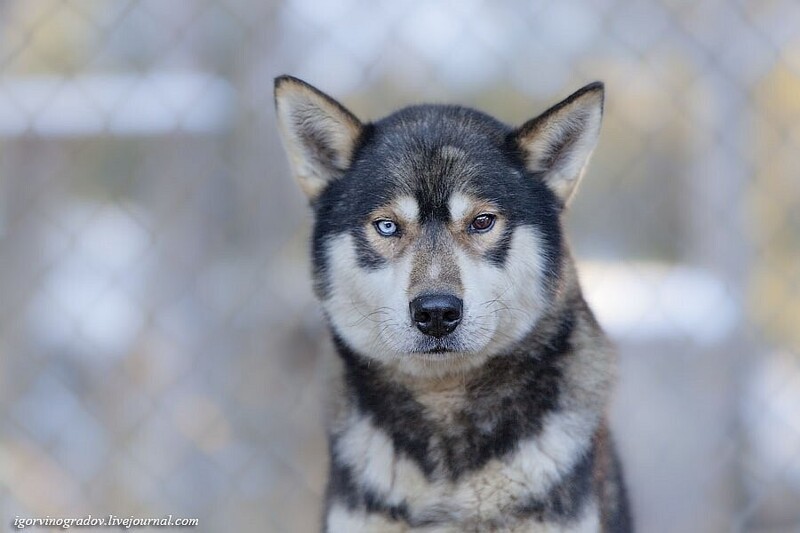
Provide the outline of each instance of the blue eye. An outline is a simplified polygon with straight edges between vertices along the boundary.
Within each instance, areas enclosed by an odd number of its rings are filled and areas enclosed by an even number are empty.
[[[397,224],[391,220],[383,219],[384,220],[379,220],[374,223],[377,230],[381,235],[386,236],[392,236],[396,234],[398,230]]]

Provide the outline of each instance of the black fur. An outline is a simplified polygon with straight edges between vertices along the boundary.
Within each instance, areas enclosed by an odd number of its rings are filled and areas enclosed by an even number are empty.
[[[354,238],[359,266],[366,270],[374,270],[386,265],[386,260],[377,252],[371,247],[367,240],[364,227],[360,226],[353,229],[351,232]]]
[[[429,479],[446,478],[455,482],[464,474],[482,467],[491,459],[511,452],[519,441],[540,431],[543,417],[557,407],[561,380],[560,360],[570,349],[570,338],[574,325],[574,318],[568,311],[559,321],[559,328],[550,337],[533,341],[538,348],[533,357],[529,350],[491,359],[466,384],[469,407],[456,414],[449,425],[438,424],[427,416],[424,408],[406,388],[385,376],[381,365],[367,360],[354,353],[339,338],[335,341],[338,352],[345,362],[345,384],[351,399],[360,411],[369,415],[374,425],[384,430],[392,441],[396,451],[415,461]]]
[[[601,490],[615,492],[612,499],[618,503],[613,509],[611,513],[603,516],[603,530],[612,533],[625,533],[633,531],[635,529],[625,482],[624,479],[624,471],[621,462],[614,446],[612,444],[610,449],[612,470],[610,479],[601,480]],[[607,494],[605,498],[610,498]]]
[[[313,239],[313,263],[318,295],[324,299],[328,294],[327,266],[324,246],[333,235],[352,233],[358,242],[359,264],[367,268],[379,266],[379,258],[360,234],[371,212],[402,194],[409,194],[417,199],[423,223],[433,221],[447,222],[450,218],[446,201],[455,189],[473,191],[476,196],[497,204],[508,222],[507,238],[488,254],[488,259],[500,266],[505,262],[513,227],[524,224],[535,226],[543,238],[542,251],[548,262],[544,268],[553,279],[559,275],[562,234],[559,217],[562,207],[557,197],[544,183],[542,176],[528,172],[515,140],[516,130],[476,110],[454,106],[423,105],[406,108],[365,127],[358,141],[350,168],[328,186],[314,202],[315,220]],[[439,150],[446,145],[462,150],[465,156],[454,159],[441,156]]]
[[[523,519],[533,519],[539,522],[567,523],[571,520],[578,518],[588,502],[592,487],[592,473],[595,457],[595,449],[591,448],[574,467],[571,472],[552,488],[544,497],[531,499],[509,510],[508,518],[516,520]],[[328,491],[327,504],[341,503],[351,510],[362,510],[368,513],[378,514],[397,522],[402,522],[414,528],[448,522],[446,517],[414,517],[405,504],[391,505],[385,502],[376,494],[354,482],[349,468],[339,463],[332,456]],[[628,518],[623,509],[609,525],[611,532],[628,531],[620,521]],[[497,529],[502,530],[502,524],[496,524]]]
[[[361,486],[352,479],[352,474],[349,468],[337,461],[332,455],[326,501],[327,506],[334,502],[344,503],[348,509],[361,509],[369,513],[377,513],[397,521],[401,520],[407,523],[412,521],[406,505],[390,505],[386,503],[377,495]]]
[[[541,522],[566,522],[579,517],[584,508],[591,493],[593,480],[592,475],[595,458],[595,450],[593,446],[573,468],[544,498],[534,498],[519,506],[514,512],[515,516],[523,518],[531,517]]]
[[[488,261],[497,266],[502,266],[504,263],[509,251],[513,234],[513,230],[510,228],[505,228],[503,235],[497,244],[485,254],[485,257]]]

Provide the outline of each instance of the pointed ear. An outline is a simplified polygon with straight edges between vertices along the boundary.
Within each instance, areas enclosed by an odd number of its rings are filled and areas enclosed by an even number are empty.
[[[598,139],[603,111],[604,87],[601,82],[595,82],[584,87],[537,117],[527,122],[516,131],[515,138],[518,147],[522,152],[528,170],[535,173],[541,173],[546,184],[561,200],[564,205],[568,204],[574,193]]]
[[[284,75],[275,79],[275,104],[280,133],[292,170],[302,190],[312,202],[331,181],[341,176],[350,165],[354,149],[362,130],[362,124],[355,116],[335,100],[308,84],[296,78]]]

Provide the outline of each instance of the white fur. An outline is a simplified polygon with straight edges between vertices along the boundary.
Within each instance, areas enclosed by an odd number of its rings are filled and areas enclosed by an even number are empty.
[[[428,375],[462,371],[483,363],[486,359],[519,340],[535,324],[546,304],[544,293],[544,259],[538,234],[534,228],[522,226],[515,229],[506,263],[500,267],[456,249],[455,255],[462,278],[464,310],[462,322],[453,334],[466,353],[431,356],[410,354],[424,336],[411,323],[408,310],[409,296],[407,292],[413,261],[411,253],[375,271],[367,271],[358,266],[354,242],[349,234],[338,235],[328,243],[328,257],[331,280],[331,294],[322,303],[334,327],[347,343],[361,354],[394,362],[403,372]]]
[[[465,529],[460,525],[435,525],[416,528],[411,528],[400,523],[388,520],[378,515],[365,513],[359,510],[349,510],[338,504],[334,504],[327,517],[328,533],[464,533]],[[525,522],[503,526],[503,533],[595,533],[600,531],[600,515],[595,503],[586,506],[584,514],[574,523],[565,525],[557,524],[533,524]]]
[[[456,254],[464,288],[463,298],[465,311],[461,326],[462,335],[480,338],[482,346],[479,351],[485,356],[491,356],[521,339],[537,321],[546,305],[544,290],[544,265],[545,259],[542,255],[542,246],[535,228],[522,226],[515,229],[506,261],[503,267],[498,267],[483,260],[474,258],[463,252]]]
[[[415,462],[396,455],[389,437],[367,418],[352,414],[346,429],[340,437],[335,451],[337,458],[352,469],[355,480],[391,504],[405,503],[414,518],[441,517],[443,512],[453,520],[489,520],[502,517],[503,513],[526,497],[542,497],[575,466],[589,444],[596,417],[594,413],[556,412],[544,419],[542,432],[535,437],[522,441],[512,456],[502,459],[492,459],[482,468],[471,473],[455,483],[447,481],[428,481]]]
[[[455,192],[449,197],[448,204],[449,212],[452,220],[460,220],[466,215],[472,205],[472,203],[467,196],[459,192]]]
[[[406,526],[400,523],[389,520],[378,514],[368,514],[359,510],[350,510],[339,504],[334,504],[329,511],[327,517],[327,532],[332,533],[400,533],[409,530]]]
[[[589,412],[580,413],[567,411],[552,413],[545,418],[541,434],[536,437],[522,442],[512,460],[507,465],[509,472],[518,474],[517,482],[532,488],[532,493],[541,495],[554,483],[565,476],[589,445],[596,423],[597,414]]]
[[[406,256],[386,267],[370,271],[365,270],[358,265],[355,247],[352,236],[343,233],[331,240],[327,249],[331,283],[331,295],[321,302],[335,329],[351,347],[362,354],[373,357],[397,357],[410,350],[412,345],[411,340],[416,331],[411,323],[408,309],[409,301],[406,290],[412,266],[411,258]]]
[[[366,487],[383,497],[388,504],[397,505],[416,494],[422,494],[429,485],[419,467],[409,459],[397,456],[390,438],[381,430],[375,427],[367,417],[360,416],[354,413],[350,418],[346,431],[338,439],[335,451],[337,458],[351,468],[355,479]]]
[[[565,529],[559,530],[553,527],[549,530],[555,533],[595,533],[601,531],[600,516],[600,512],[596,502],[592,502],[592,504],[587,506],[585,511],[580,519],[576,523],[569,526]]]
[[[402,196],[395,201],[396,207],[402,217],[409,221],[417,221],[419,214],[418,202],[411,196]]]

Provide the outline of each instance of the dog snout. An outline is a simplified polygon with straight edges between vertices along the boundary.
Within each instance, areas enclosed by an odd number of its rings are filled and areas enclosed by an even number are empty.
[[[463,301],[456,296],[444,294],[432,294],[419,296],[410,302],[410,311],[412,320],[418,329],[424,334],[438,338],[442,337],[454,331],[462,319]]]

